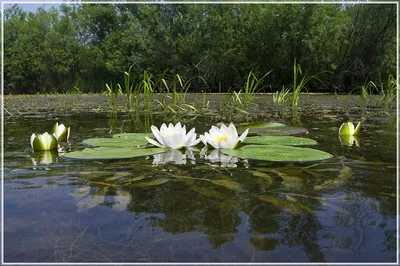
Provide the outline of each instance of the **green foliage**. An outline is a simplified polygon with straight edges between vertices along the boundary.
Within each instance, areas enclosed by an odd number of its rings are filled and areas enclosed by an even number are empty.
[[[282,90],[280,91],[277,90],[273,95],[273,102],[276,103],[284,103],[289,100],[288,98],[288,94],[290,90],[291,89],[285,89],[284,84],[282,87]]]
[[[263,75],[259,80],[251,70],[249,74],[248,75],[246,83],[245,81],[244,90],[244,98],[247,103],[252,103],[256,93],[260,92],[262,88],[262,86],[261,86],[263,81],[272,70]]]
[[[53,93],[68,92],[77,89],[82,92],[102,92],[105,83],[126,84],[126,76],[120,74],[129,69],[129,90],[123,89],[129,99],[127,108],[133,108],[136,103],[134,91],[146,91],[145,103],[149,109],[153,102],[152,93],[160,79],[147,77],[139,78],[143,73],[165,73],[170,79],[165,81],[171,84],[178,73],[181,80],[190,78],[190,85],[182,93],[205,90],[227,92],[229,87],[236,89],[231,98],[247,103],[251,102],[256,92],[266,84],[271,85],[272,89],[282,88],[283,82],[292,78],[293,74],[290,68],[295,58],[299,61],[308,63],[304,67],[304,73],[322,73],[317,77],[330,87],[322,88],[315,78],[307,83],[308,90],[347,92],[362,85],[368,72],[373,74],[369,77],[374,83],[396,71],[396,6],[392,4],[329,4],[251,4],[176,4],[172,5],[136,4],[122,4],[63,4],[47,10],[40,8],[35,12],[28,12],[15,5],[4,10],[4,76],[6,93]],[[268,73],[271,69],[275,71],[259,79],[255,77],[259,73]],[[328,71],[335,73],[328,76]],[[292,105],[297,102],[293,98]]]
[[[318,143],[314,140],[310,139],[291,136],[274,136],[264,135],[266,136],[261,136],[247,137],[244,142],[244,144],[253,144],[274,145],[289,145],[293,146],[310,145],[314,145]]]
[[[386,83],[380,82],[380,86],[376,85],[372,80],[368,83],[377,91],[381,93],[381,100],[384,105],[386,105],[396,99],[398,92],[399,85],[398,80],[399,79],[396,80],[392,74],[388,74],[388,78]]]
[[[246,145],[238,149],[234,150],[226,149],[221,149],[222,152],[227,154],[231,156],[248,159],[264,160],[271,161],[289,161],[300,162],[315,161],[327,159],[334,157],[330,154],[319,150],[307,148],[302,148],[290,146],[282,145]]]
[[[296,64],[296,59],[294,60],[293,75],[293,83],[292,87],[293,91],[291,97],[291,105],[292,107],[296,107],[298,105],[298,101],[301,93],[304,88],[305,90],[305,86],[312,80],[315,79],[321,81],[316,77],[323,72],[321,72],[315,75],[311,76],[303,75],[302,70],[300,64]],[[299,83],[298,84],[298,79],[300,75],[303,76]]]

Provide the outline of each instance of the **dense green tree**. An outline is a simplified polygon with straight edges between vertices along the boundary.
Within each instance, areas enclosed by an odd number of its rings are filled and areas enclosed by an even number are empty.
[[[76,88],[83,92],[99,92],[104,90],[104,83],[122,83],[123,73],[131,67],[131,74],[140,79],[144,71],[156,74],[166,73],[165,79],[171,79],[176,73],[185,78],[202,77],[192,80],[192,87],[196,92],[205,89],[226,91],[230,88],[241,88],[251,70],[259,77],[272,70],[264,82],[273,91],[293,82],[293,66],[294,60],[301,64],[304,73],[311,75],[322,72],[320,77],[325,86],[318,82],[310,83],[310,91],[334,91],[349,92],[367,80],[379,81],[396,72],[396,6],[392,4],[215,4],[87,4],[61,5],[56,8],[47,9],[39,8],[35,13],[23,11],[17,4],[4,11],[4,72],[6,93],[66,92]]]

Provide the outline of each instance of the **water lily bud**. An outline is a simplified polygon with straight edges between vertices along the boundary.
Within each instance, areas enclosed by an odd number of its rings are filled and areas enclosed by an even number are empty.
[[[354,126],[355,125],[351,122],[346,122],[348,123],[343,123],[339,129],[339,135],[344,136],[352,136],[357,135],[360,131],[361,126],[360,121],[357,125],[355,129]]]
[[[30,140],[31,146],[34,150],[39,150],[43,151],[48,150],[52,150],[57,149],[58,143],[57,139],[54,135],[50,135],[48,132],[44,132],[46,133],[36,135],[36,134],[33,133]]]
[[[66,128],[67,127],[63,124],[58,124],[58,121],[53,127],[52,134],[54,134],[58,141],[67,141],[69,137],[70,133],[70,127]]]

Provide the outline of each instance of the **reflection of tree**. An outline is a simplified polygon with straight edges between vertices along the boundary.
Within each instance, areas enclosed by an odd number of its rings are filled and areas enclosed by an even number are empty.
[[[317,262],[325,262],[324,255],[321,251],[321,247],[318,242],[317,233],[322,228],[319,222],[319,219],[316,215],[308,213],[310,214],[297,215],[293,215],[287,224],[287,228],[281,228],[281,233],[286,236],[285,240],[288,246],[302,246],[310,261]]]
[[[395,250],[395,232],[390,226],[393,222],[384,220],[380,224],[370,225],[368,215],[380,213],[385,214],[379,208],[373,196],[359,197],[357,204],[353,190],[357,191],[357,178],[361,176],[351,166],[336,162],[311,166],[282,165],[277,167],[222,168],[199,164],[194,165],[188,164],[182,165],[164,164],[154,167],[149,159],[148,164],[135,164],[128,167],[123,163],[117,161],[111,169],[120,169],[114,176],[105,176],[90,180],[88,188],[83,189],[84,196],[80,195],[78,209],[87,211],[98,205],[108,206],[112,209],[125,209],[131,212],[150,214],[149,226],[162,228],[164,232],[175,234],[195,232],[202,232],[209,238],[213,248],[222,247],[225,243],[233,241],[240,225],[245,222],[247,226],[249,243],[258,252],[269,251],[284,247],[300,247],[310,261],[323,262],[331,258],[329,249],[334,248],[346,249],[351,248],[356,236],[346,233],[335,235],[332,231],[346,228],[357,230],[360,226],[367,228],[373,226],[383,228],[379,237],[385,237],[384,244],[390,252]],[[335,222],[333,230],[327,223],[325,215]],[[247,221],[242,221],[240,212],[247,214]],[[326,245],[327,241],[331,241],[332,245]]]
[[[195,231],[204,232],[210,239],[214,247],[218,247],[227,241],[233,240],[236,227],[240,224],[241,220],[236,211],[237,204],[232,197],[225,195],[225,198],[211,198],[196,192],[188,187],[186,182],[175,182],[169,186],[166,185],[157,189],[143,189],[131,191],[133,198],[132,202],[127,208],[133,212],[144,212],[161,213],[165,216],[162,218],[157,217],[152,220],[152,225],[160,227],[166,232],[174,233],[182,233]],[[220,195],[224,195],[222,188]],[[219,190],[214,186],[213,190]],[[150,199],[145,201],[141,199]]]

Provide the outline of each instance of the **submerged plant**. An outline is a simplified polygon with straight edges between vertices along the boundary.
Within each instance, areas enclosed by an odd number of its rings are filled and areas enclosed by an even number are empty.
[[[239,138],[236,128],[232,122],[228,127],[222,124],[220,128],[212,126],[209,132],[205,132],[205,135],[200,135],[200,138],[204,145],[210,144],[214,149],[226,148],[227,149],[237,149],[247,136],[249,129],[246,129]]]
[[[35,135],[34,132],[31,136],[30,140],[31,146],[34,150],[39,151],[55,150],[58,146],[58,142],[57,139],[54,134],[49,134],[48,132],[44,132],[46,133]]]
[[[167,127],[165,123],[163,123],[159,130],[156,126],[151,126],[151,130],[153,134],[157,141],[154,140],[147,137],[145,137],[148,142],[158,147],[163,148],[181,149],[196,146],[201,140],[196,138],[195,128],[192,128],[186,135],[186,127],[184,126],[182,127],[180,121],[174,126],[171,122]]]

